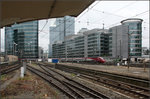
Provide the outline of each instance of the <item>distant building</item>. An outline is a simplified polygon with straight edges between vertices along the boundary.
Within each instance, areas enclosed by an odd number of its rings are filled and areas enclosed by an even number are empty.
[[[55,41],[64,41],[64,36],[67,36],[75,34],[75,17],[67,16],[60,18],[56,18],[55,25],[57,26],[54,26],[50,27],[50,37],[49,37],[50,39],[49,42],[50,40],[49,45],[49,57],[52,57],[52,43],[53,45]]]
[[[81,28],[77,34],[83,34],[81,33],[85,32],[89,30],[86,28]]]
[[[73,35],[69,37],[66,38],[67,53],[67,57],[69,58],[88,57],[93,57],[104,56],[108,56],[108,36],[107,31],[109,30],[98,29],[94,29],[92,30],[86,31],[81,35],[82,34]],[[65,45],[63,41],[61,42],[55,42],[53,45],[53,57],[62,58],[66,57],[65,56]]]
[[[10,27],[6,27],[5,30],[5,50],[7,55],[16,55],[20,58],[27,59],[33,59],[38,58],[38,21],[32,21],[30,22],[26,22],[18,24],[11,25]]]
[[[133,58],[137,58],[141,57],[142,53],[142,21],[144,20],[137,18],[131,18],[121,21],[122,25],[125,25],[129,27],[129,41],[130,53],[130,57]]]
[[[71,58],[72,57],[96,57],[100,56],[104,57],[117,58],[123,59],[124,58],[131,58],[137,60],[137,58],[140,58],[142,53],[142,43],[141,45],[142,39],[142,19],[133,18],[129,18],[131,19],[127,19],[120,22],[123,24],[109,28],[108,30],[103,28],[104,29],[96,29],[88,30],[84,28],[80,30],[77,34],[78,35],[71,35],[66,37],[67,56],[67,57]],[[55,42],[52,46],[53,53],[53,57],[56,57],[65,58],[65,53],[66,55],[65,48],[65,44],[62,40],[61,42]]]

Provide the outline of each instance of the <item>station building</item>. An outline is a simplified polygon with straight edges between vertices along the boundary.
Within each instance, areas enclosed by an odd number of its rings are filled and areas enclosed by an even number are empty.
[[[6,27],[5,30],[5,50],[7,55],[15,55],[19,57],[19,58],[26,59],[34,59],[38,58],[38,21],[32,21],[30,22],[26,22],[18,24],[11,25],[10,27]]]

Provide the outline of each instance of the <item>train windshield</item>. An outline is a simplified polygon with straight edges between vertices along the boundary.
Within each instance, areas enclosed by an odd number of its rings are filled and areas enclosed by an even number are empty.
[[[100,59],[104,59],[105,58],[99,57]]]

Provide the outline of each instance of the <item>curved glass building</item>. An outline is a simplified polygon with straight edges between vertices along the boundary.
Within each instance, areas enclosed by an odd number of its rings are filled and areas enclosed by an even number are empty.
[[[131,58],[137,58],[141,56],[142,54],[142,21],[144,20],[137,18],[131,18],[121,21],[122,25],[127,25],[129,29],[128,32],[129,43],[128,41],[129,45],[129,50],[130,48],[129,53],[131,54],[129,54]]]

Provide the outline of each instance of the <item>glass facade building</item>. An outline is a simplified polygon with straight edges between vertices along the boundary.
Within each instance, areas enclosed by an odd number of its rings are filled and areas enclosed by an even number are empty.
[[[52,57],[52,51],[53,53],[52,48],[52,43],[53,45],[55,41],[64,41],[64,36],[67,36],[75,34],[75,29],[74,31],[75,27],[75,17],[67,16],[60,18],[56,18],[55,25],[57,26],[53,26],[49,28],[50,30],[50,37],[48,38],[50,38],[49,42],[50,40],[49,45],[49,57]]]
[[[121,21],[122,25],[127,25],[129,29],[129,35],[128,33],[129,39],[129,45],[130,53],[130,57],[134,57],[137,58],[141,56],[142,54],[142,21],[144,20],[137,18],[131,18],[129,19],[128,19]]]
[[[7,55],[16,55],[20,58],[24,59],[28,59],[32,58],[30,59],[38,58],[38,21],[32,21],[30,22],[26,22],[18,24],[11,25],[10,27],[6,27],[5,30],[5,50]]]

